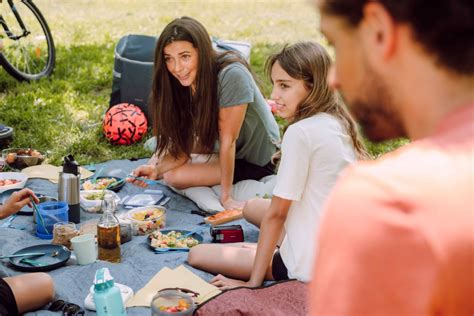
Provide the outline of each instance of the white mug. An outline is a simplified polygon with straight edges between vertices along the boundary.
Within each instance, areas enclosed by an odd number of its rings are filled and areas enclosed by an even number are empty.
[[[71,244],[76,257],[77,261],[79,265],[86,265],[95,262],[97,258],[97,249],[95,239],[95,234],[85,234],[83,235],[77,236],[71,239]]]

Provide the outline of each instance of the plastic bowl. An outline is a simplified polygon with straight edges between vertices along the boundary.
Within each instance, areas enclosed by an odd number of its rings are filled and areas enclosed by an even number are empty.
[[[5,162],[11,167],[17,169],[21,169],[32,166],[39,165],[45,160],[46,155],[42,152],[34,149],[28,148],[10,148],[2,150],[2,155],[5,159]]]
[[[194,302],[191,296],[187,294],[177,290],[162,290],[157,293],[153,298],[151,304],[152,316],[167,316],[176,315],[183,316],[192,315],[194,310]]]
[[[80,204],[84,211],[92,213],[102,213],[102,204],[103,198],[100,197],[101,194],[104,193],[104,195],[112,195],[114,198],[117,204],[120,202],[120,198],[115,192],[108,190],[80,190]],[[91,199],[87,198],[93,196],[94,194],[97,198]]]
[[[166,223],[166,208],[159,206],[146,206],[132,209],[127,214],[127,216],[130,221],[134,235],[147,235],[158,229],[164,228]]]

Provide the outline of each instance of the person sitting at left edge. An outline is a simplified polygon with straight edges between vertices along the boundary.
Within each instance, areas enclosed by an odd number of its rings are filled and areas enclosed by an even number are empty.
[[[0,315],[4,316],[9,315],[16,315],[37,309],[53,300],[55,294],[53,280],[47,273],[30,273],[11,277],[0,277]],[[8,200],[2,205],[0,205],[0,219],[16,213],[26,205],[30,203],[30,195],[36,203],[40,203],[38,199],[31,190],[25,188],[12,194]]]

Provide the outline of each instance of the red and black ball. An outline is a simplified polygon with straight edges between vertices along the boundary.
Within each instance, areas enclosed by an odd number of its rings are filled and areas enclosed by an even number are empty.
[[[113,106],[108,109],[103,120],[103,130],[106,137],[112,144],[119,145],[129,145],[140,141],[146,133],[148,128],[148,124],[147,119],[143,111],[136,105],[126,103],[122,103]]]

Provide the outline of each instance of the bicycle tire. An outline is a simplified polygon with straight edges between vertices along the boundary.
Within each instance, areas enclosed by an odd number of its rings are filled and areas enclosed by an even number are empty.
[[[54,43],[52,35],[48,25],[44,17],[40,11],[33,2],[29,1],[21,1],[20,3],[22,4],[31,11],[41,26],[43,32],[48,46],[48,52],[47,61],[45,65],[41,71],[37,73],[28,73],[18,68],[11,62],[7,58],[4,53],[0,53],[0,63],[7,72],[15,78],[20,81],[26,81],[37,80],[51,75],[55,66],[55,62],[56,56]]]

